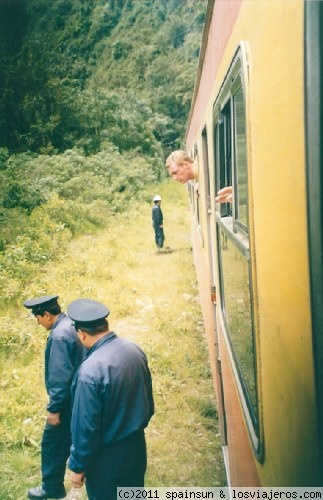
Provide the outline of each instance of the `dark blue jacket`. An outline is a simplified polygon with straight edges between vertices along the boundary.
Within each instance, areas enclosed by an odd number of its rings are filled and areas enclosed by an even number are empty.
[[[70,469],[75,472],[82,472],[94,460],[96,451],[102,446],[121,440],[137,431],[146,427],[154,412],[154,407],[151,376],[146,357],[143,351],[134,343],[118,337],[114,332],[110,332],[96,342],[81,365],[74,379],[72,386],[72,394],[73,406],[71,426],[72,436],[72,444],[69,465]]]
[[[161,209],[159,205],[157,204],[152,207],[152,223],[154,228],[159,228],[163,223],[163,214]]]
[[[49,400],[47,408],[49,412],[55,413],[59,412],[70,405],[71,397],[70,393],[73,377],[84,356],[85,351],[79,339],[70,319],[66,314],[62,313],[58,317],[49,334],[45,351],[45,384]]]

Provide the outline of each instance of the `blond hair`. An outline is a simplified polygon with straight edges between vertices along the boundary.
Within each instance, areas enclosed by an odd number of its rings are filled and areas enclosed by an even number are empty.
[[[166,160],[166,165],[167,169],[169,167],[171,163],[175,163],[176,165],[180,165],[184,162],[187,162],[193,164],[193,159],[183,150],[176,150],[171,153]]]

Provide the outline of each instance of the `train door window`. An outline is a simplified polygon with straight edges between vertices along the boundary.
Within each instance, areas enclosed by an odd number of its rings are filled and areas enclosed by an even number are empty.
[[[232,88],[234,94],[232,99],[233,103],[234,131],[234,171],[235,169],[234,176],[235,181],[234,190],[234,219],[236,226],[243,231],[247,232],[248,223],[247,218],[247,161],[246,138],[246,128],[245,105],[241,78],[239,74]]]
[[[211,206],[211,194],[210,171],[209,164],[208,141],[208,135],[206,125],[202,132],[202,148],[203,170],[203,177],[205,193],[205,207],[207,219],[206,220],[207,227],[206,230],[206,236],[208,245],[208,249],[209,265],[211,272],[211,278],[212,286],[215,286],[215,276],[213,263],[212,256],[213,251],[212,247],[211,228],[212,221],[211,217],[212,213]]]
[[[222,189],[224,187],[232,185],[231,151],[231,113],[230,106],[228,103],[222,110],[219,118],[217,130],[218,136],[217,145],[218,143],[218,155],[219,167],[217,177],[216,175],[218,189]],[[224,203],[220,205],[220,211],[221,217],[231,216],[231,203]]]
[[[249,248],[247,190],[248,183],[247,174],[247,135],[244,80],[242,76],[243,66],[241,54],[238,52],[227,75],[214,106],[214,138],[216,191],[222,187],[233,186],[234,204],[216,204],[216,229],[218,246],[221,307],[226,337],[234,371],[248,426],[256,452],[259,452],[259,412],[253,314],[253,298],[250,253]]]
[[[200,226],[200,202],[198,194],[198,185],[196,181],[189,181],[192,185],[193,194],[194,200],[194,211],[196,219],[197,225]],[[198,149],[196,144],[194,148],[193,158],[196,164],[197,169],[199,169],[199,164]]]
[[[207,131],[205,126],[202,132],[202,142],[203,162],[204,172],[205,188],[205,192],[206,208],[208,214],[211,209],[211,202],[210,189],[209,168],[208,148],[208,144]]]
[[[188,194],[189,192],[189,197],[191,205],[191,207],[194,214],[195,212],[195,206],[194,193],[193,184],[190,182],[187,183]],[[191,155],[192,159],[194,157],[194,153],[192,152],[191,151]]]

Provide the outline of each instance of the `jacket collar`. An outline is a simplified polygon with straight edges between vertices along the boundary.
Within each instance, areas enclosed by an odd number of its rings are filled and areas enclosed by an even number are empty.
[[[86,357],[87,357],[102,346],[103,345],[110,342],[116,338],[117,338],[117,334],[115,332],[111,331],[102,337],[97,341],[95,343],[88,352]]]

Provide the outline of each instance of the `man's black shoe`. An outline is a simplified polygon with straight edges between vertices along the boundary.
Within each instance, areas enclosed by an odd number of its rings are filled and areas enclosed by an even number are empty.
[[[45,491],[43,487],[41,485],[34,488],[29,489],[28,492],[28,499],[36,500],[59,499],[65,498],[66,494],[66,493],[65,489],[60,491],[60,492],[53,493]]]

